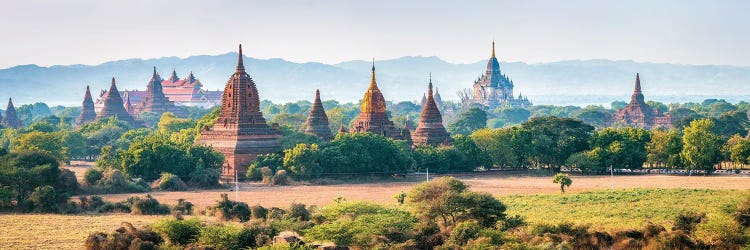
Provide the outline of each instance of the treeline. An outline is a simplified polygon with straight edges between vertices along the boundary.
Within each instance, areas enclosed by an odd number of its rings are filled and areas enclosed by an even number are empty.
[[[745,236],[750,226],[750,197],[737,205],[723,208],[727,216],[709,217],[698,211],[686,211],[674,214],[672,222],[665,225],[645,221],[642,228],[612,231],[597,230],[588,225],[569,223],[555,223],[530,224],[521,216],[509,216],[504,203],[488,193],[471,191],[465,183],[450,177],[444,177],[417,185],[408,192],[394,196],[396,203],[385,205],[337,198],[333,203],[322,208],[293,203],[286,209],[265,207],[229,200],[226,194],[201,213],[232,223],[207,223],[194,218],[185,220],[179,215],[174,218],[167,218],[139,229],[127,224],[112,233],[92,233],[84,242],[85,249],[339,249],[739,249],[750,243]]]

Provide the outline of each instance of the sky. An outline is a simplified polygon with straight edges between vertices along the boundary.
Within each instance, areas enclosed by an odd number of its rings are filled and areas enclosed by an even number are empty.
[[[514,1],[390,1],[299,1],[277,0],[272,1],[116,0],[69,0],[65,1],[1,0],[0,5],[0,68],[29,64],[42,65],[99,64],[107,61],[134,58],[157,58],[167,56],[215,55],[235,51],[238,43],[242,43],[247,56],[258,58],[281,58],[295,62],[319,62],[331,64],[351,60],[387,59],[405,56],[437,56],[452,63],[472,63],[487,59],[492,39],[496,41],[497,54],[500,60],[536,63],[582,59],[607,59],[684,64],[710,64],[750,66],[750,14],[750,1],[640,0],[605,1],[601,0],[541,1],[536,0]]]

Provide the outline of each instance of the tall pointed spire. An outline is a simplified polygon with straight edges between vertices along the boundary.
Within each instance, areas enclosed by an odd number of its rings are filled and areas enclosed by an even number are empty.
[[[96,115],[95,110],[93,99],[90,92],[90,87],[87,85],[85,94],[81,109],[81,112],[78,117],[76,121],[76,126],[80,126],[93,121],[96,119]]]
[[[135,110],[131,103],[130,98],[130,94],[128,93],[126,97],[125,108],[129,115],[134,116],[135,114]]]
[[[307,127],[305,131],[306,134],[314,135],[319,137],[325,140],[330,140],[334,138],[329,127],[329,122],[320,98],[320,94],[319,90],[316,90],[314,102],[310,110],[309,115],[307,121]]]
[[[495,54],[495,42],[493,39],[492,44],[492,49],[491,58],[495,58],[496,57]]]
[[[634,92],[638,93],[642,93],[640,80],[639,75],[639,73],[636,74],[635,87]]]
[[[5,115],[2,120],[2,124],[3,126],[17,129],[23,127],[23,122],[19,119],[17,115],[16,110],[12,101],[12,98],[9,98],[9,99],[6,110],[5,111]]]
[[[168,80],[172,83],[174,83],[180,80],[176,73],[176,71],[173,67],[173,71],[169,79]]]
[[[238,72],[242,71],[243,72],[245,71],[243,59],[243,55],[242,48],[241,44],[239,45],[238,62],[236,67],[236,71]]]
[[[439,109],[433,94],[433,84],[431,80],[431,73],[428,85],[428,91],[426,104],[424,105],[420,116],[420,120],[418,125],[411,137],[414,144],[419,145],[440,145],[451,141],[450,135],[442,124],[442,116]]]
[[[97,115],[97,119],[102,119],[110,117],[115,117],[120,120],[128,122],[131,126],[136,127],[143,127],[144,125],[140,122],[136,121],[127,111],[125,108],[125,105],[121,96],[117,88],[115,78],[113,77],[109,91],[106,92],[103,97],[103,106]]]
[[[370,86],[376,86],[376,79],[375,72],[374,57],[372,60],[372,65],[371,72],[372,76],[371,77],[371,81]]]

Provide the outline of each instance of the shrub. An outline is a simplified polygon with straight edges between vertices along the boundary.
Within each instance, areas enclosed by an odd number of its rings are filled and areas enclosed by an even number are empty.
[[[125,222],[122,227],[119,228],[109,235],[101,232],[93,233],[88,236],[84,243],[84,248],[88,250],[122,249],[157,249],[157,245],[161,244],[164,240],[156,233],[149,230],[139,230],[132,226],[132,224]]]
[[[60,181],[60,186],[63,191],[69,194],[72,194],[79,190],[79,184],[77,180],[77,178],[74,172],[68,169],[63,169],[61,170]]]
[[[289,177],[286,170],[278,170],[274,176],[273,175],[272,185],[289,185],[290,181]]]
[[[465,245],[468,241],[472,239],[476,239],[479,235],[480,231],[482,230],[482,226],[478,222],[473,220],[470,220],[459,223],[451,230],[449,240],[453,243],[459,245]]]
[[[734,218],[741,226],[746,227],[750,227],[750,196],[748,196],[748,198],[739,204],[736,210],[733,214]]]
[[[172,210],[176,213],[179,212],[179,214],[184,215],[192,215],[193,213],[193,206],[195,206],[191,203],[181,198],[177,200],[178,202],[174,207]]]
[[[249,207],[246,203],[234,201],[229,200],[227,194],[221,194],[221,200],[217,202],[217,204],[209,208],[212,215],[214,215],[220,219],[225,220],[236,220],[242,222],[248,221],[250,218],[251,212]]]
[[[191,173],[189,182],[190,186],[201,188],[211,188],[219,186],[220,173],[220,169],[214,169],[204,168],[200,167],[202,168],[198,168]]]
[[[198,245],[211,249],[241,249],[242,247],[240,241],[242,230],[232,225],[210,225],[201,229],[197,241]]]
[[[310,218],[310,213],[304,204],[295,203],[293,202],[290,206],[286,215],[287,218],[296,219],[302,221],[308,221]]]
[[[36,187],[29,197],[29,201],[33,204],[34,211],[41,212],[58,212],[58,203],[64,203],[67,199],[67,197],[59,197],[54,188],[50,186],[42,186],[40,187]]]
[[[681,230],[686,232],[689,234],[693,232],[698,224],[702,222],[706,217],[706,213],[698,213],[690,211],[690,212],[681,213],[675,218],[674,225],[672,230]]]
[[[262,167],[258,167],[254,165],[251,165],[248,169],[246,176],[247,180],[252,181],[261,181],[263,180],[263,176],[261,172]]]
[[[262,182],[269,185],[273,183],[273,171],[271,168],[267,167],[261,167],[260,170],[262,178]]]
[[[103,174],[102,172],[94,168],[90,168],[84,172],[84,179],[87,184],[91,186],[96,185],[98,181],[102,179],[104,175]]]
[[[180,177],[170,173],[162,173],[160,177],[152,186],[152,188],[158,188],[159,190],[170,191],[179,191],[186,190],[187,186]]]
[[[516,228],[527,225],[527,224],[524,219],[524,218],[518,215],[513,215],[515,216],[507,217],[505,218],[500,226],[500,227],[503,231],[508,230]]]
[[[145,198],[135,197],[130,197],[127,202],[131,204],[131,213],[136,214],[148,215],[152,215],[169,214],[170,210],[168,206],[161,204],[155,199],[148,194]]]
[[[175,244],[184,245],[197,239],[200,234],[201,226],[201,221],[197,219],[180,220],[171,218],[167,218],[156,222],[150,227],[156,232],[166,239],[169,243]]]
[[[703,223],[698,224],[695,228],[694,236],[699,242],[708,246],[712,249],[739,249],[742,245],[744,241],[742,228],[736,221],[726,217],[713,217],[710,219]]]
[[[251,215],[253,219],[266,219],[267,213],[268,215],[268,210],[265,208],[259,205],[256,205],[251,207]]]
[[[253,248],[260,247],[270,243],[272,238],[278,234],[278,231],[264,223],[259,222],[247,223],[242,229],[240,234],[241,236],[239,240],[242,247]]]
[[[133,193],[144,192],[148,191],[148,185],[144,183],[138,183],[139,181],[134,182],[127,179],[123,173],[118,170],[110,170],[104,173],[104,177],[99,181],[97,186],[102,192],[107,193]]]

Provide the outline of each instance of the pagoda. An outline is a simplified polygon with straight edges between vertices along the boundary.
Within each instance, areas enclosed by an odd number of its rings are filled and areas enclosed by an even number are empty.
[[[124,121],[128,123],[134,127],[143,127],[142,122],[137,121],[130,115],[126,109],[122,99],[117,89],[115,79],[113,76],[109,91],[106,92],[103,97],[103,105],[101,109],[96,115],[97,120],[105,119],[110,117],[114,117],[120,120]]]
[[[127,113],[133,117],[136,117],[135,109],[131,103],[129,95],[128,97],[127,95],[126,100],[124,105],[125,107],[125,111],[126,109]]]
[[[162,84],[163,80],[158,74],[155,67],[154,67],[152,76],[147,86],[146,94],[140,98],[140,102],[137,103],[134,109],[135,114],[141,115],[141,113],[148,112],[154,113],[159,116],[166,112],[171,112],[179,117],[183,117],[187,116],[185,110],[178,107],[164,95]],[[173,70],[173,76],[176,74]],[[128,101],[130,97],[128,94]]]
[[[76,126],[81,126],[96,120],[96,116],[93,99],[91,95],[89,86],[87,86],[84,98],[82,105],[81,112],[78,117],[76,121]]]
[[[405,138],[402,129],[396,128],[393,122],[389,120],[386,111],[386,103],[384,98],[378,87],[376,82],[374,62],[373,61],[371,82],[362,100],[361,108],[361,112],[358,119],[355,123],[350,132],[360,132],[358,133],[368,132],[385,136],[393,139],[402,140],[408,140],[411,138]]]
[[[23,127],[23,122],[19,119],[17,115],[16,110],[12,101],[12,98],[9,98],[9,99],[6,110],[5,111],[5,115],[2,119],[2,125],[6,127],[17,129]]]
[[[637,72],[636,76],[634,92],[631,96],[631,100],[627,106],[615,112],[612,118],[609,122],[609,125],[622,125],[634,127],[647,128],[661,127],[666,128],[671,128],[671,117],[667,114],[662,113],[661,111],[646,104],[644,96],[642,92],[639,74]]]
[[[427,99],[420,116],[420,120],[414,133],[412,133],[411,138],[414,145],[430,145],[435,146],[443,144],[448,144],[453,140],[443,125],[442,116],[438,107],[432,91],[433,85],[430,77],[428,88]]]
[[[330,130],[328,118],[326,114],[320,98],[320,94],[319,90],[316,90],[314,102],[308,116],[307,121],[307,127],[305,131],[306,134],[314,135],[319,137],[325,140],[329,140],[333,139],[333,135]]]
[[[488,61],[484,74],[475,81],[473,85],[473,97],[471,97],[470,102],[479,104],[488,109],[493,109],[505,106],[525,108],[532,105],[528,99],[516,99],[513,94],[514,82],[506,75],[501,72],[498,60],[495,55],[495,44],[493,40],[492,45],[492,51],[490,59]]]
[[[261,154],[276,153],[282,151],[280,140],[282,136],[277,124],[269,126],[261,113],[258,92],[254,82],[245,70],[241,45],[240,44],[238,61],[235,71],[227,82],[223,93],[221,111],[213,127],[204,127],[196,144],[205,145],[210,145],[225,156],[225,162],[222,172],[222,177],[226,179],[234,178],[235,174],[239,176],[244,176],[248,165]]]

